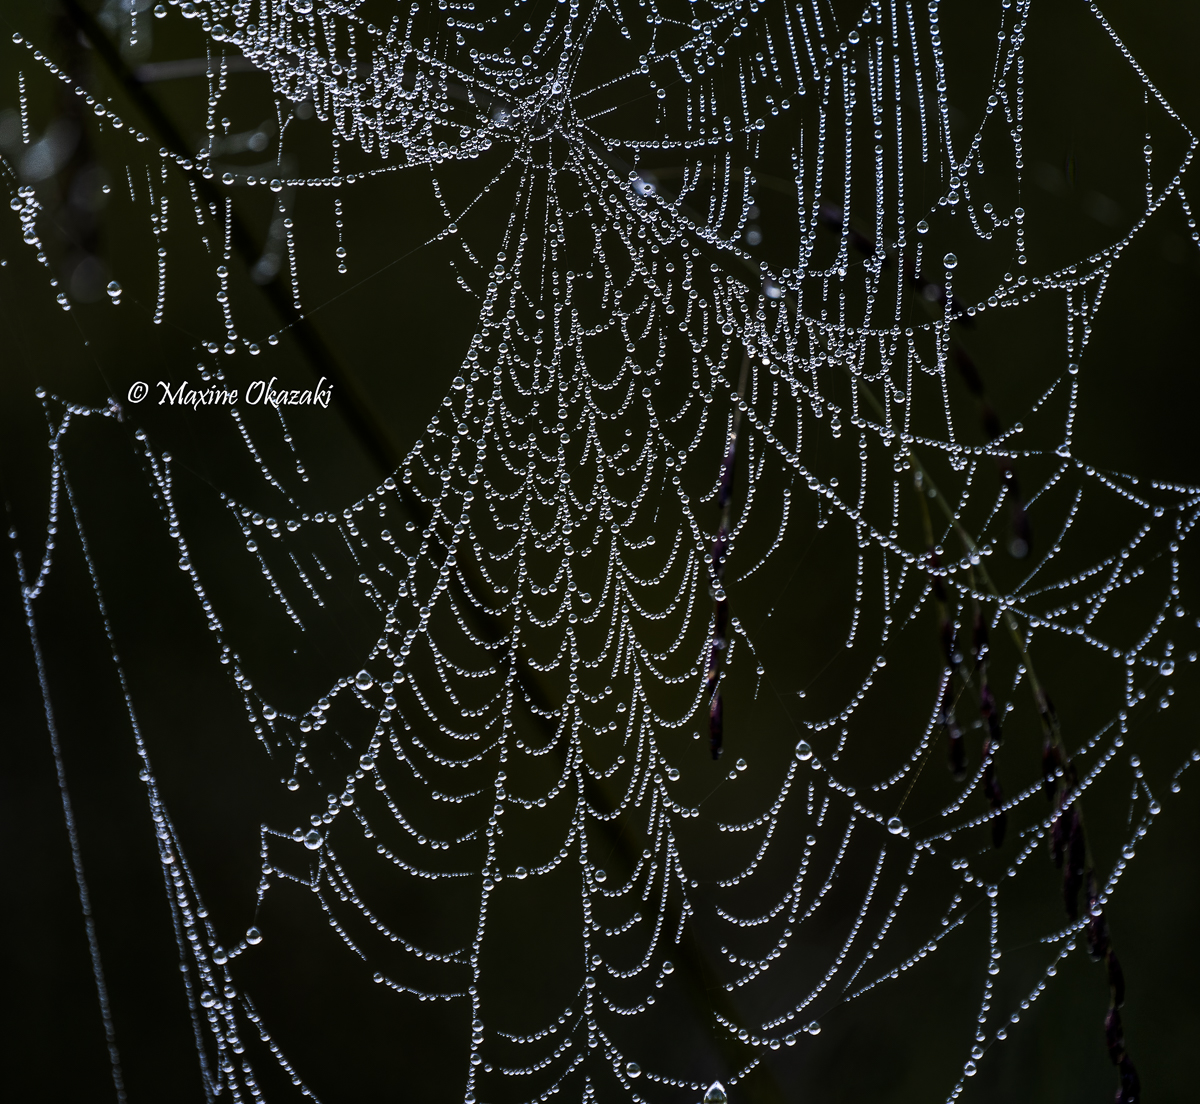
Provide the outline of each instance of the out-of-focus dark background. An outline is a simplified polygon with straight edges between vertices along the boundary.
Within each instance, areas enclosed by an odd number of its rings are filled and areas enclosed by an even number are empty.
[[[0,152],[9,168],[6,198],[31,185],[43,210],[44,264],[34,259],[14,214],[0,225],[0,450],[7,520],[28,563],[36,563],[45,537],[51,459],[39,387],[67,400],[99,407],[140,379],[178,378],[216,332],[211,269],[193,233],[167,233],[166,320],[155,326],[157,244],[128,190],[144,195],[147,180],[127,178],[128,139],[89,125],[85,106],[8,37],[20,31],[151,140],[140,152],[166,141],[57,4],[9,0],[0,12]],[[218,530],[212,487],[253,495],[260,477],[230,423],[214,412],[164,411],[147,404],[126,424],[94,418],[72,429],[65,453],[140,716],[214,914],[245,928],[258,875],[257,826],[285,810],[210,641],[161,522],[131,433],[138,425],[179,458],[179,497]],[[36,609],[131,1101],[203,1098],[129,726],[76,534],[61,524],[49,585]],[[41,698],[11,554],[0,565],[0,817],[5,860],[0,908],[5,1000],[0,1045],[11,1100],[106,1100],[112,1088]],[[305,260],[304,293],[313,330],[355,378],[365,404],[395,447],[405,451],[440,404],[473,334],[476,306],[458,287],[445,248],[423,244],[442,223],[426,182],[397,173],[341,192],[348,273],[339,275],[331,191],[284,193]],[[1123,236],[1136,216],[1145,164],[1118,152],[1141,147],[1152,115],[1163,158],[1181,156],[1187,142],[1165,125],[1083,3],[1034,3],[1026,121],[1030,271],[1041,271]],[[269,897],[263,956],[247,956],[243,979],[324,1101],[458,1098],[469,1023],[460,1006],[404,1002],[368,983],[313,909],[284,888]],[[1118,263],[1094,329],[1075,437],[1076,454],[1098,467],[1200,485],[1195,429],[1200,250],[1177,200],[1157,212]],[[1128,983],[1125,1032],[1149,1102],[1191,1100],[1196,1082],[1200,806],[1190,772],[1178,797],[1167,793],[1170,773],[1198,743],[1195,671],[1181,662],[1171,709],[1138,719],[1134,740],[1163,808],[1108,912]],[[768,1058],[786,1099],[853,1102],[945,1099],[967,1053],[982,975],[981,925],[888,991],[824,1015],[819,1039]],[[987,1056],[968,1099],[1070,1102],[1106,1099],[1115,1086],[1100,1031],[1108,996],[1101,970],[1076,953],[1005,1045]],[[826,633],[853,577],[836,553],[816,549],[788,587],[797,609],[764,620],[776,598],[764,587],[733,594],[763,656],[782,656],[774,677],[833,703],[863,672],[831,668]],[[84,5],[189,144],[203,135],[206,79],[201,68],[151,66],[204,57],[203,35],[174,11],[161,21],[139,0],[139,44],[128,46],[128,8]],[[262,74],[233,70],[221,106],[225,162],[272,177],[280,119],[287,119],[284,169],[297,175],[329,171],[329,134],[308,111],[279,116]],[[1200,127],[1200,86],[1194,78],[1200,11],[1195,4],[1115,1],[1101,6],[1134,57],[1188,127]],[[1007,424],[1023,418],[1063,345],[1061,314],[1037,308],[1013,324],[985,321],[965,337]],[[289,416],[312,510],[355,500],[379,481],[378,467],[344,413],[334,408]],[[339,641],[323,641],[313,656],[278,654],[244,584],[245,566],[224,568],[213,536],[209,580],[226,608],[244,605],[240,640],[265,658],[260,681],[299,702],[326,679]],[[264,340],[282,327],[260,287],[287,261],[270,191],[236,189],[234,207],[262,250],[256,261],[231,263],[230,290],[242,331]],[[889,709],[855,741],[867,760],[915,745],[937,671],[933,623],[908,637]],[[1075,741],[1113,714],[1119,670],[1067,645],[1038,652],[1040,670]],[[728,1076],[695,1007],[681,1005],[677,1022],[638,1043],[689,1078]],[[1111,770],[1088,801],[1089,827],[1101,869],[1110,868],[1127,833],[1129,771]],[[1053,930],[1059,894],[1052,864],[1039,849],[1011,907],[1015,930]],[[730,714],[727,740],[767,765],[779,730],[795,741],[782,699]],[[515,960],[536,965],[497,974],[537,1027],[538,961],[532,922],[506,918]],[[1007,730],[1012,790],[1038,776],[1041,736],[1025,701]],[[311,362],[293,332],[257,362],[237,358],[245,379],[261,364],[291,387],[312,385]],[[995,5],[943,4],[949,42],[993,31]],[[453,916],[398,901],[410,939],[433,946]],[[575,917],[556,918],[549,889],[537,932],[548,973]],[[845,931],[833,919],[808,937],[815,962],[828,963]],[[348,641],[366,638],[360,612],[347,597],[338,627]],[[173,224],[195,218],[177,176],[168,189]],[[1182,600],[1194,621],[1195,552],[1185,550]],[[701,744],[688,768],[708,787]],[[494,242],[497,248],[508,211],[496,203]],[[108,303],[109,280],[121,282],[120,307]],[[1149,607],[1129,611],[1128,627],[1145,623]],[[719,872],[726,842],[713,842],[712,863]],[[61,310],[51,276],[73,303]],[[269,435],[261,410],[247,424]]]

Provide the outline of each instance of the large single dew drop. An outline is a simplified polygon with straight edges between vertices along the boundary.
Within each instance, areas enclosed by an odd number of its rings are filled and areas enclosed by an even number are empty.
[[[355,676],[355,684],[358,689],[364,691],[369,690],[373,685],[373,678],[367,670],[362,670]]]

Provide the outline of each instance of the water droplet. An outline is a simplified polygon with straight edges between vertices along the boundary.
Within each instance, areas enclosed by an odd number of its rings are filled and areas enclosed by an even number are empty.
[[[246,942],[251,945],[256,945],[262,942],[263,936],[257,927],[250,927],[246,933]]]
[[[323,838],[321,834],[314,829],[312,829],[305,835],[304,840],[305,845],[308,849],[313,850],[320,848],[323,842]]]
[[[720,1082],[714,1081],[709,1087],[703,1098],[703,1104],[727,1104],[727,1096],[723,1086]]]
[[[739,758],[735,765],[738,771],[743,771],[747,769],[748,765],[747,761],[743,758]]]
[[[299,787],[299,783],[297,779],[293,778],[288,780],[287,784],[287,788],[291,791],[296,791]]]
[[[112,279],[107,286],[107,293],[114,304],[119,303],[122,292],[122,288],[118,281]]]
[[[672,781],[677,781],[680,776],[680,771],[676,768],[669,768],[667,771],[667,778]]]
[[[665,974],[670,974],[674,972],[675,967],[671,961],[668,960],[663,962],[662,971]]]
[[[812,758],[813,752],[810,744],[803,740],[798,743],[796,751],[797,758],[803,761],[807,761]]]
[[[814,1036],[819,1034],[821,1030],[820,1024],[816,1021],[811,1021],[806,1029],[809,1034]]]
[[[922,235],[927,233],[929,229],[929,226],[926,220],[922,219],[916,225],[917,232]]]
[[[898,835],[903,831],[903,825],[899,817],[893,816],[887,823],[888,830],[891,834]]]
[[[455,390],[461,390],[465,388],[465,379],[461,376],[456,376],[453,381],[452,385]]]
[[[524,880],[527,876],[528,873],[526,868],[522,866],[517,866],[514,872],[514,876],[519,880]]]
[[[362,670],[355,676],[355,684],[358,689],[364,691],[369,690],[373,685],[373,679],[369,672]]]
[[[955,254],[951,253],[947,253],[944,257],[943,261],[945,269],[952,270],[957,266],[958,260]]]
[[[1175,664],[1173,659],[1165,659],[1160,665],[1159,669],[1161,674],[1169,678],[1175,672]]]
[[[283,187],[282,181],[278,179],[272,179],[269,186],[271,191],[277,193],[281,191]]]
[[[603,869],[598,869],[593,873],[594,880],[598,883],[602,883],[606,881],[607,875]]]
[[[636,1063],[631,1061],[626,1064],[626,1074],[631,1078],[638,1078],[641,1074],[640,1066]]]

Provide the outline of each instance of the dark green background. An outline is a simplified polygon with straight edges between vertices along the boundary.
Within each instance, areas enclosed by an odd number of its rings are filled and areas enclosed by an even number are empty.
[[[156,516],[125,425],[75,427],[68,456],[145,731],[156,734],[156,760],[215,915],[243,927],[257,874],[257,825],[274,814],[273,789]],[[131,1100],[201,1099],[135,759],[77,539],[65,524],[48,593],[37,603],[53,701],[63,737]],[[0,1047],[13,1100],[106,1100],[111,1089],[34,668],[10,556],[2,573],[0,817],[6,856],[3,897],[4,1022]],[[191,362],[200,320],[213,321],[210,287],[179,234],[171,243],[167,325],[153,327],[153,241],[124,201],[123,148],[100,137],[93,150],[114,191],[88,232],[125,289],[119,312],[102,302],[61,313],[10,219],[0,232],[0,443],[6,505],[26,556],[37,556],[47,506],[49,458],[37,386],[90,405]],[[402,452],[436,411],[471,337],[476,308],[456,285],[441,246],[421,246],[438,223],[428,188],[399,175],[344,193],[351,274],[334,275],[331,193],[299,194],[295,215],[304,247],[329,258],[304,287],[313,322]],[[1174,201],[1154,217],[1117,268],[1092,340],[1075,450],[1096,466],[1200,484],[1200,451],[1194,447],[1200,254]],[[352,973],[318,917],[273,890],[262,924],[272,952],[247,961],[244,984],[271,1013],[322,1100],[456,1099],[459,1095],[467,1029],[461,1007],[396,1002]],[[1127,976],[1126,1037],[1151,1102],[1194,1098],[1200,809],[1187,776],[1181,797],[1167,795],[1164,780],[1196,741],[1196,680],[1183,668],[1171,710],[1137,724],[1132,741],[1165,808],[1108,913]],[[1141,145],[1147,118],[1122,61],[1079,4],[1035,2],[1029,91],[1030,269],[1039,272],[1112,238],[1098,193],[1129,215],[1138,194],[1141,166],[1115,154]],[[786,1099],[855,1102],[944,1100],[966,1051],[981,974],[981,928],[888,991],[822,1017],[822,1036],[772,1059]],[[780,574],[733,595],[782,696],[733,694],[727,740],[768,778],[795,742],[783,696],[802,686],[832,702],[863,675],[845,664],[824,671],[849,576],[836,548],[800,556],[812,533],[803,530]],[[1101,971],[1076,954],[1008,1043],[986,1057],[967,1099],[1071,1102],[1103,1099],[1114,1087],[1100,1032],[1107,997]],[[1200,13],[1193,4],[1118,2],[1102,6],[1136,58],[1188,125],[1200,126],[1200,88],[1194,75]],[[965,336],[1006,424],[1021,418],[1061,347],[1061,316],[1048,308]],[[142,408],[137,422],[181,458],[181,496],[201,512],[209,484],[253,494],[258,481],[224,420]],[[520,970],[496,962],[494,976],[537,1027],[544,979],[568,959],[575,922],[552,884],[530,918],[499,920]],[[912,749],[938,663],[932,618],[889,662],[890,702],[867,719],[856,745],[869,761]],[[307,412],[292,422],[316,501],[352,501],[378,482],[377,470],[342,416],[333,410]],[[246,650],[271,656],[260,677],[300,701],[326,678],[342,643],[362,640],[369,626],[348,595],[335,638],[314,656],[282,657],[248,598],[237,628]],[[1113,712],[1115,669],[1067,647],[1038,651],[1039,668],[1074,738]],[[726,1076],[695,1007],[681,1004],[669,1029],[638,1043],[690,1078]],[[1129,771],[1111,770],[1087,807],[1095,852],[1107,870],[1124,835]],[[1014,931],[1053,929],[1058,911],[1056,874],[1040,850],[1010,902]],[[0,48],[0,109],[15,104],[18,66],[30,81],[33,128],[40,133],[62,108],[53,84],[7,41]],[[1037,774],[1040,737],[1024,697],[1007,731],[1006,784],[1013,790]],[[0,22],[66,54],[75,49],[54,8],[9,0]],[[151,86],[189,142],[202,132],[202,79]],[[223,108],[244,131],[274,116],[263,80],[236,73]],[[319,121],[294,121],[287,137],[299,173],[325,171],[329,144]],[[279,325],[237,261],[231,287],[244,331],[267,334]],[[200,33],[175,16],[155,25],[154,59],[197,56]],[[138,129],[151,129],[88,50],[76,52],[81,73]],[[825,926],[805,934],[817,964],[829,961],[854,903],[848,896]],[[313,379],[299,346],[286,336],[268,371],[301,387]],[[507,202],[499,196],[471,230],[481,251],[498,248]],[[269,221],[269,192],[238,192],[238,211],[261,241]],[[405,934],[434,942],[445,916],[411,907]],[[949,38],[975,34],[973,6],[944,3]],[[241,571],[214,567],[210,583],[228,605],[240,603]],[[71,225],[44,237],[57,272],[69,263]],[[62,202],[61,179],[39,187],[52,212]],[[1183,603],[1189,604],[1196,555],[1186,552]],[[700,743],[688,767],[709,786]],[[770,589],[789,577],[793,560],[801,565],[781,601]],[[714,840],[709,860],[717,871],[730,853]],[[180,192],[171,218],[192,217]],[[768,1099],[752,1079],[744,1099]]]

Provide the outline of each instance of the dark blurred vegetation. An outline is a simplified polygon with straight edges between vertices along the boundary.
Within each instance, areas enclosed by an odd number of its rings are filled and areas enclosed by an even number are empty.
[[[211,274],[194,235],[168,235],[167,321],[155,327],[156,244],[125,196],[126,139],[89,127],[79,100],[6,41],[0,59],[0,155],[43,205],[47,268],[32,259],[13,216],[0,231],[0,454],[8,519],[27,558],[36,563],[46,519],[50,462],[38,386],[72,401],[101,406],[140,379],[178,378],[212,328]],[[277,782],[254,744],[152,502],[132,441],[133,424],[75,426],[67,455],[140,717],[211,910],[235,930],[251,923],[261,822],[290,823]],[[203,1094],[178,980],[177,958],[126,717],[76,536],[63,524],[50,586],[37,608],[131,1100],[200,1100]],[[35,671],[10,555],[2,566],[0,815],[6,856],[3,905],[5,1082],[14,1101],[106,1100],[112,1090]],[[474,332],[475,308],[430,237],[440,216],[425,182],[395,174],[343,193],[349,273],[337,275],[331,194],[300,189],[283,197],[313,263],[303,277],[312,330],[351,376],[392,449],[406,450],[439,405]],[[460,1005],[407,1003],[371,984],[298,891],[282,887],[267,895],[264,954],[247,956],[241,979],[323,1100],[456,1099],[461,1091],[468,1023]],[[1117,265],[1091,340],[1075,452],[1096,466],[1198,485],[1195,421],[1200,252],[1177,202],[1167,202]],[[1145,177],[1138,155],[1148,125],[1136,81],[1082,4],[1038,1],[1026,50],[1030,269],[1039,272],[1121,236],[1134,218]],[[1177,799],[1163,781],[1197,741],[1195,669],[1181,668],[1172,709],[1138,721],[1134,739],[1164,809],[1108,911],[1129,987],[1124,1028],[1150,1102],[1194,1099],[1200,810],[1191,773]],[[875,997],[829,1011],[820,1038],[767,1057],[786,1100],[914,1102],[946,1098],[968,1049],[983,979],[984,917],[960,939]],[[742,781],[723,811],[755,812],[796,742],[790,703],[802,687],[814,709],[840,700],[865,674],[838,653],[853,568],[845,549],[809,548],[806,529],[779,575],[732,592],[781,693],[752,696],[752,676],[730,694],[726,742],[753,761],[764,790]],[[334,637],[287,656],[243,587],[246,567],[223,566],[212,486],[253,498],[261,481],[225,418],[144,406],[136,421],[178,457],[180,498],[212,527],[210,583],[264,669],[255,679],[299,703],[327,681],[340,646],[366,638],[365,614],[346,596]],[[1108,996],[1101,970],[1076,953],[1006,1044],[988,1055],[966,1098],[1075,1104],[1109,1098],[1116,1084],[1100,1031]],[[497,908],[498,954],[487,968],[533,1029],[544,988],[569,1001],[578,966],[569,957],[579,922],[567,892],[548,884],[535,909]],[[1016,321],[984,319],[963,337],[1006,424],[1020,419],[1062,361],[1062,311],[1039,304]],[[1200,86],[1194,76],[1200,6],[1115,0],[1102,7],[1139,62],[1188,126],[1200,128]],[[889,696],[858,721],[856,753],[870,765],[908,755],[926,718],[939,660],[932,618],[888,660]],[[304,411],[288,420],[308,474],[310,505],[353,501],[379,481],[378,463],[344,410]],[[25,34],[157,145],[152,123],[57,5],[8,0],[0,24]],[[1112,717],[1121,688],[1084,648],[1035,646],[1040,672],[1073,743]],[[268,190],[237,190],[234,207],[262,252],[230,267],[241,332],[265,336],[283,327],[263,288],[277,273],[282,241]],[[262,75],[234,70],[220,110],[230,116],[225,161],[271,175],[280,120]],[[140,11],[138,45],[128,46],[127,15],[114,2],[91,10],[132,68],[204,55],[198,27]],[[1039,848],[1010,897],[1000,944],[1016,958],[1026,934],[1053,930],[1061,913],[1055,870]],[[634,1042],[685,1077],[728,1076],[700,1008],[681,1000],[669,1031]],[[1102,871],[1112,866],[1126,833],[1128,773],[1112,769],[1088,798],[1089,826]],[[148,71],[145,86],[193,148],[204,133],[204,77]],[[1041,735],[1024,695],[1007,726],[1006,783],[1013,792],[1037,776]],[[296,174],[328,171],[329,133],[302,109],[287,122],[286,169]],[[475,906],[467,895],[444,910],[390,899],[414,942],[433,946]],[[244,381],[263,363],[291,387],[311,386],[313,357],[293,329],[268,359],[237,362]],[[856,901],[849,890],[804,937],[822,971],[836,953]],[[972,6],[946,4],[949,46],[978,44]],[[497,248],[509,209],[502,195],[478,215],[482,250]],[[729,839],[709,839],[700,878],[725,876],[734,864]],[[1097,545],[1127,539],[1122,518],[1087,519]],[[31,142],[22,139],[17,70],[29,88]],[[763,191],[764,257],[783,245],[769,234],[775,198]],[[191,220],[190,199],[175,179],[171,220]],[[1197,556],[1186,551],[1183,601],[1191,607]],[[924,933],[921,907],[903,919],[910,944]],[[63,314],[47,281],[52,273],[74,304]],[[1018,994],[1017,973],[1003,976],[1001,1008]],[[1163,135],[1163,159],[1182,155],[1185,143]],[[697,793],[712,786],[696,744]],[[766,1099],[752,1079],[730,1099]],[[124,291],[114,310],[104,288],[117,275]],[[1145,623],[1144,607],[1115,632]]]

